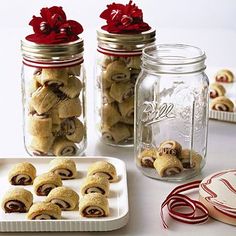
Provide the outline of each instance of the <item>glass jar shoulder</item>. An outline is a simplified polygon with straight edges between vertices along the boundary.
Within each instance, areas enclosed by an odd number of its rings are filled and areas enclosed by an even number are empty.
[[[192,86],[196,85],[197,86],[201,85],[208,86],[209,84],[209,80],[207,75],[203,72],[199,72],[184,74],[168,74],[160,73],[142,68],[142,69],[137,79],[136,86],[137,87],[141,86],[145,83],[149,83],[150,85],[153,83],[158,81],[163,82],[173,81],[187,83],[192,85]]]

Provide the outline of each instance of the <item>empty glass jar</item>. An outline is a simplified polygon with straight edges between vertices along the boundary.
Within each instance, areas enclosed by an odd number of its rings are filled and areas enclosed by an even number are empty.
[[[204,72],[205,68],[205,54],[198,48],[193,46],[177,44],[165,44],[161,45],[147,47],[143,51],[143,57],[142,70],[137,80],[135,88],[135,158],[137,166],[144,174],[150,177],[163,180],[176,181],[185,180],[198,174],[205,164],[207,148],[208,114],[208,78]]]
[[[37,44],[24,40],[21,45],[23,58],[22,77],[22,85],[24,124],[24,141],[27,152],[31,155],[44,155],[67,156],[82,154],[86,147],[86,133],[85,110],[85,75],[83,65],[83,39],[72,42],[61,44]]]
[[[114,34],[101,30],[97,31],[98,45],[98,54],[96,70],[96,99],[95,103],[96,117],[96,126],[102,141],[107,144],[115,146],[128,146],[133,145],[134,115],[134,86],[141,69],[141,59],[142,49],[146,46],[153,45],[155,38],[155,30],[151,30],[136,34]]]

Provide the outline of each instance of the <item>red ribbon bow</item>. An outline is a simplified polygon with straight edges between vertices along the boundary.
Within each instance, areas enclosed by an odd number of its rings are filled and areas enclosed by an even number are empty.
[[[70,42],[79,39],[78,34],[83,33],[83,28],[79,22],[72,20],[68,20],[65,13],[61,7],[54,6],[49,8],[42,8],[40,12],[41,17],[32,16],[33,17],[29,24],[33,27],[34,33],[26,37],[27,40],[37,43],[48,44],[53,44]]]
[[[143,14],[142,10],[138,8],[135,4],[132,4],[132,0],[127,4],[126,5],[113,3],[114,4],[107,5],[107,9],[102,12],[100,16],[101,18],[106,20],[107,25],[102,26],[102,28],[110,33],[117,33],[121,34],[130,33],[140,33],[148,30],[152,28],[148,25],[148,24],[143,21]]]
[[[166,200],[162,203],[161,208],[161,217],[163,225],[165,228],[169,228],[168,227],[164,219],[164,215],[163,210],[165,206],[167,206],[168,212],[171,217],[176,220],[184,223],[191,224],[197,224],[204,223],[208,220],[209,214],[207,208],[200,202],[192,199],[180,193],[182,192],[193,189],[198,188],[201,182],[200,180],[192,182],[176,187],[167,197]],[[190,211],[186,213],[180,211],[180,207],[184,207],[190,209]]]

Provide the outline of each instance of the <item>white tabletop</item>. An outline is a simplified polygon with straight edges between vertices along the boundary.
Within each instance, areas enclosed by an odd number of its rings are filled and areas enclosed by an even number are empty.
[[[166,219],[169,225],[169,229],[165,230],[162,226],[159,214],[160,212],[160,206],[162,202],[168,194],[177,184],[158,181],[145,177],[141,174],[135,166],[133,158],[133,152],[132,148],[116,148],[104,145],[97,138],[94,127],[93,108],[93,65],[95,61],[96,45],[95,34],[92,30],[84,35],[85,41],[85,62],[87,73],[88,97],[87,95],[88,121],[88,146],[86,152],[87,155],[97,155],[112,156],[120,158],[127,163],[130,216],[129,223],[121,229],[112,232],[88,233],[79,233],[79,235],[176,235],[186,236],[193,235],[220,235],[235,235],[235,227],[221,223],[211,219],[206,224],[200,225],[188,225],[176,222],[167,216]],[[6,31],[9,37],[5,38],[0,37],[0,49],[1,53],[0,66],[1,70],[0,103],[1,113],[0,117],[1,147],[0,156],[6,157],[11,156],[27,156],[23,144],[22,124],[21,83],[20,74],[21,67],[20,44],[19,40],[22,35],[21,30],[12,28]],[[236,73],[236,62],[235,60],[236,48],[235,42],[236,38],[236,32],[231,30],[187,30],[158,29],[158,42],[179,42],[193,44],[199,46],[205,50],[208,55],[208,67],[227,67],[234,68]],[[207,163],[201,175],[197,178],[201,178],[219,170],[236,167],[236,124],[232,124],[218,121],[210,121],[209,128]],[[40,233],[36,235],[49,235],[49,233]],[[19,235],[23,233],[12,233],[9,235]],[[69,233],[62,233],[59,235],[66,235]],[[13,35],[17,37],[10,37]]]

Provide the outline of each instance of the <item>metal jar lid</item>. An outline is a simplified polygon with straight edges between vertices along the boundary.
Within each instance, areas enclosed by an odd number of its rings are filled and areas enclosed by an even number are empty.
[[[39,44],[32,42],[29,41],[25,39],[21,41],[21,49],[23,58],[24,58],[37,61],[52,61],[50,60],[58,61],[69,60],[74,58],[81,57],[81,53],[84,51],[83,44],[83,39],[79,39],[75,41],[67,43],[55,44]]]
[[[100,47],[104,49],[117,50],[125,50],[123,51],[130,50],[141,50],[146,46],[150,44],[155,42],[155,39],[156,31],[153,29],[136,34],[114,34],[100,29],[98,30],[97,31],[97,38],[99,46]]]

